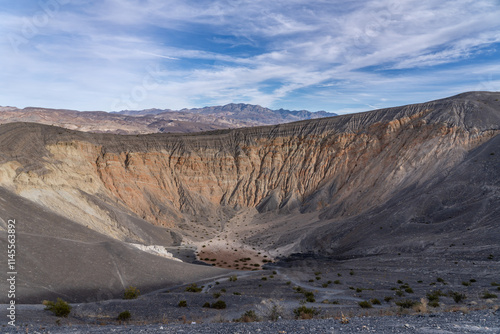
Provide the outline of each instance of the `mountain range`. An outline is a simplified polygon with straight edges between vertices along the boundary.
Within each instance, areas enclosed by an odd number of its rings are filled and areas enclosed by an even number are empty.
[[[109,113],[100,111],[88,112],[90,111],[81,112],[73,110],[38,108],[31,107],[20,109],[13,107],[0,107],[0,123],[23,122],[30,122],[58,126],[74,130],[99,133],[134,134],[161,133],[182,133],[255,126],[270,125],[323,117],[334,116],[335,114],[322,111],[312,113],[306,110],[294,111],[281,109],[273,110],[256,105],[244,104],[227,104],[229,105],[190,109],[174,110],[166,109],[128,110]]]

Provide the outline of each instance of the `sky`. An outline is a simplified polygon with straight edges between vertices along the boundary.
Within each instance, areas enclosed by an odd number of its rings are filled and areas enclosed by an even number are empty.
[[[0,105],[23,108],[29,106],[83,110],[113,111],[150,108],[177,109],[240,103],[256,104],[274,109],[325,111],[342,114],[428,101],[474,90],[500,91],[500,0],[405,0],[307,0],[231,0],[15,0],[0,0]]]

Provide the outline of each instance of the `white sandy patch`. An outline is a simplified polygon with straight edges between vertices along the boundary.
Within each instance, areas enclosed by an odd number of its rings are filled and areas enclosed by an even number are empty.
[[[156,245],[152,245],[146,246],[141,244],[129,243],[129,245],[133,246],[145,252],[155,255],[182,262],[183,261],[179,259],[175,257],[174,257],[172,253],[168,252],[164,246]]]

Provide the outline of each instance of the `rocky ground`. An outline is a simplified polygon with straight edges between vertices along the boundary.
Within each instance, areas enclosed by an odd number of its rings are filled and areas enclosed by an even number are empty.
[[[425,334],[468,333],[500,333],[500,317],[498,313],[487,310],[477,311],[466,314],[459,312],[413,316],[409,315],[377,317],[354,317],[349,319],[349,323],[343,325],[339,320],[333,319],[305,320],[285,320],[274,322],[237,323],[183,324],[170,324],[136,325],[125,324],[108,326],[71,325],[67,327],[59,327],[54,325],[44,326],[31,325],[19,327],[15,329],[2,328],[7,333],[111,333],[182,333],[188,334],[207,333],[231,334],[236,333],[244,334],[249,333],[281,333],[285,334],[300,333],[355,333],[359,332],[374,333],[420,333]]]
[[[72,310],[68,318],[57,318],[41,305],[20,305],[17,310],[16,328],[3,327],[2,332],[15,333],[25,332],[76,333],[131,332],[158,333],[328,333],[364,331],[382,333],[500,333],[499,299],[500,262],[489,259],[479,259],[453,261],[445,257],[414,257],[402,255],[342,260],[302,256],[287,259],[257,271],[236,271],[211,280],[197,281],[196,285],[184,284],[142,295],[138,298],[130,300],[116,299],[92,303],[72,304]],[[131,320],[120,322],[116,318],[122,311],[130,311]],[[220,309],[213,308],[217,301],[224,301],[226,308]],[[300,306],[312,311],[316,314],[298,313]],[[372,307],[362,308],[362,302],[368,302]],[[185,301],[186,307],[179,307],[181,301]],[[240,321],[256,321],[244,324]]]

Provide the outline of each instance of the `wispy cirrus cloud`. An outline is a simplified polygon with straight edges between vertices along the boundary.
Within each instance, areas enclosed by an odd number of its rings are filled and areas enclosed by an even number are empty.
[[[0,79],[10,84],[0,92],[0,103],[21,106],[34,105],[92,110],[133,109],[154,107],[177,108],[240,102],[261,104],[269,107],[337,111],[356,111],[433,99],[477,87],[499,90],[500,69],[496,66],[500,42],[500,5],[494,0],[412,1],[373,0],[363,1],[285,0],[273,1],[213,1],[107,0],[101,1],[51,0],[59,3],[46,10],[49,0],[27,1],[31,6],[5,5],[6,10],[0,14],[0,69]]]

